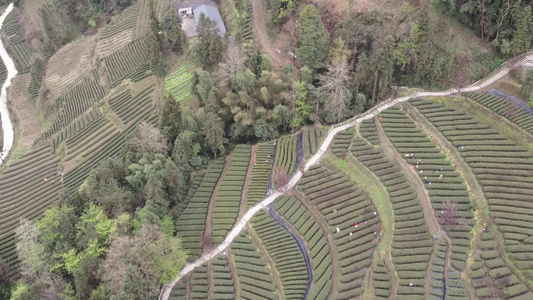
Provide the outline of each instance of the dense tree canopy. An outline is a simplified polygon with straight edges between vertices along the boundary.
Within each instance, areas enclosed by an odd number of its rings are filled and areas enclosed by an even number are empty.
[[[317,14],[316,9],[314,5],[307,5],[300,15],[300,22],[298,27],[299,31],[300,45],[297,51],[297,56],[302,62],[313,70],[318,70],[323,66],[323,62],[327,54],[327,48],[329,41],[329,37],[320,18]]]
[[[220,35],[220,31],[215,20],[212,20],[203,13],[200,13],[199,20],[196,29],[196,36],[198,40],[196,47],[197,54],[199,63],[206,68],[212,68],[221,60],[224,49],[224,45]]]

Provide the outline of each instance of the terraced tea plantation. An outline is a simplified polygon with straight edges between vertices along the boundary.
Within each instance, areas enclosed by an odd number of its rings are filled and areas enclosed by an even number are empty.
[[[490,92],[452,95],[490,118],[481,118],[447,105],[445,99],[416,99],[396,105],[352,127],[307,126],[273,140],[255,145],[243,138],[231,152],[203,164],[203,169],[183,172],[191,178],[184,200],[169,210],[174,222],[160,221],[179,236],[194,270],[179,279],[170,293],[170,299],[251,299],[325,300],[380,299],[416,300],[421,299],[533,299],[533,155],[529,141],[533,141],[533,110],[518,101],[505,99]],[[9,266],[7,274],[16,279],[20,265],[16,250],[14,231],[21,219],[36,220],[65,190],[72,195],[82,187],[92,171],[103,161],[108,161],[124,153],[130,139],[142,121],[158,127],[163,94],[170,94],[183,105],[193,104],[191,65],[179,62],[170,64],[174,71],[164,78],[156,78],[150,70],[147,35],[151,13],[162,16],[172,3],[168,0],[149,1],[139,0],[78,46],[92,43],[88,66],[65,70],[64,77],[56,76],[57,87],[51,92],[44,88],[30,90],[28,95],[37,101],[45,100],[51,103],[43,114],[42,134],[29,148],[18,148],[8,162],[0,167],[0,256]],[[10,13],[1,29],[20,73],[29,72],[33,58],[17,21],[16,13]],[[242,21],[235,30],[235,41],[249,42],[253,40],[251,2],[241,2]],[[142,203],[159,199],[144,189],[131,202]],[[277,192],[295,173],[299,181],[290,189]],[[203,137],[191,142],[190,152],[198,151],[206,142]],[[231,243],[224,239],[235,226],[244,226]],[[210,260],[203,259],[222,243],[225,251]],[[65,48],[46,61],[62,60],[71,48]],[[325,152],[321,159],[309,168],[305,165],[315,154]],[[241,220],[252,207],[259,211],[247,221]],[[5,66],[0,63],[0,82],[6,78]],[[327,150],[319,150],[324,140],[332,142]],[[260,201],[270,196],[277,199],[268,205]],[[148,210],[135,210],[134,204],[131,212],[151,214]],[[120,229],[138,233],[120,222]],[[333,137],[327,133],[343,129]],[[170,170],[165,176],[176,177]]]
[[[530,224],[533,206],[529,204],[533,189],[533,155],[517,142],[462,111],[426,99],[412,101],[389,109],[353,128],[340,132],[335,136],[323,162],[307,170],[295,189],[256,215],[223,255],[209,263],[209,270],[229,270],[230,276],[208,277],[208,282],[195,288],[196,272],[183,278],[172,293],[174,300],[195,296],[196,289],[207,289],[207,298],[272,299],[419,299],[531,299],[533,290],[533,228]],[[216,215],[218,209],[235,215],[245,200],[248,208],[267,196],[272,179],[269,175],[277,167],[293,173],[317,150],[325,133],[320,127],[310,127],[292,135],[280,137],[274,144],[266,143],[256,146],[250,157],[251,167],[245,162],[250,153],[239,146],[233,154],[217,184],[220,188],[214,203],[213,225],[212,238],[221,243],[223,235],[216,230],[226,231],[236,218],[228,215],[228,223]],[[230,179],[239,181],[231,184],[232,204],[228,207],[229,199],[220,202],[220,192]],[[527,125],[527,110],[513,106],[520,118],[508,119],[515,125]],[[242,160],[242,166],[236,172],[233,160]],[[505,100],[484,96],[507,106]],[[499,110],[493,109],[495,115],[509,117]],[[392,213],[393,220],[381,219]],[[203,244],[203,252],[212,248]],[[202,245],[198,240],[195,250]]]
[[[14,229],[21,219],[36,219],[55,201],[63,189],[73,193],[83,184],[90,172],[104,160],[119,155],[125,147],[126,142],[142,121],[156,126],[159,121],[159,103],[153,102],[156,80],[149,69],[147,61],[147,51],[143,35],[135,40],[127,39],[121,45],[110,48],[99,54],[94,67],[86,68],[60,89],[55,90],[58,94],[46,95],[52,104],[46,111],[43,123],[42,135],[36,139],[31,147],[17,150],[16,158],[0,167],[0,256],[7,265],[8,275],[17,277],[18,258],[15,249]],[[32,57],[31,50],[27,44],[17,21],[18,9],[14,9],[7,17],[2,27],[7,43],[7,50],[14,60],[19,73],[29,72]],[[123,13],[117,22],[110,22],[110,29],[104,29],[99,37],[103,40],[111,38],[121,28],[146,27],[150,24],[136,24],[142,13],[149,14],[149,9],[141,12],[140,8],[147,4],[143,2],[134,5]],[[68,55],[69,44],[64,51],[59,51],[49,61],[61,60],[64,55]],[[5,66],[0,64],[0,80],[6,77]],[[40,90],[29,90],[29,96],[38,98]],[[90,43],[94,36],[79,41]],[[46,5],[42,12],[46,14]]]

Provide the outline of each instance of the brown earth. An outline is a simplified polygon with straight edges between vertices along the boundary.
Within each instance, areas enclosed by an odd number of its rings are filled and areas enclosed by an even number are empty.
[[[21,126],[22,131],[19,144],[18,142],[18,147],[31,146],[33,141],[41,135],[41,126],[38,113],[32,102],[31,98],[27,90],[30,80],[30,76],[28,72],[27,74],[19,74],[13,79],[12,84],[8,91],[8,99],[9,105],[13,108]]]
[[[231,163],[231,160],[233,153],[232,151],[225,159],[225,163],[224,168],[214,189],[209,202],[206,220],[204,235],[201,242],[203,247],[202,256],[208,253],[212,250],[213,246],[212,236],[213,230],[213,220],[214,208],[217,195],[223,178],[227,172]]]
[[[27,40],[31,47],[34,51],[38,51],[41,43],[38,37],[44,32],[44,28],[42,19],[39,13],[39,9],[51,1],[49,0],[32,0],[30,1],[25,1],[19,15],[19,24],[22,32],[24,36]]]
[[[232,280],[234,285],[235,298],[233,299],[240,299],[240,282],[237,275],[237,271],[236,266],[233,255],[232,255],[230,246],[226,250],[226,255],[230,272],[232,276]]]
[[[96,35],[92,35],[79,39],[64,46],[50,58],[46,66],[45,76],[43,78],[43,86],[49,89],[53,96],[56,97],[63,93],[84,75],[95,67],[95,63],[93,59],[97,40]]]
[[[241,196],[241,200],[239,205],[239,209],[237,219],[239,219],[243,217],[247,210],[247,196],[249,187],[252,180],[252,171],[253,163],[256,159],[256,151],[258,146],[256,145],[255,145],[251,147],[251,153],[248,167],[242,192]]]
[[[248,223],[246,227],[249,234],[253,243],[257,248],[262,257],[268,266],[270,270],[272,278],[278,294],[279,299],[286,299],[279,271],[276,269],[274,262],[268,253],[268,252],[262,243],[260,239],[256,234],[250,223]]]
[[[272,59],[275,64],[282,67],[284,61],[283,57],[276,52],[272,42],[270,41],[268,33],[266,26],[266,19],[265,21],[266,14],[265,1],[257,0],[251,0],[252,6],[252,15],[254,34],[256,40],[260,48],[262,48]]]

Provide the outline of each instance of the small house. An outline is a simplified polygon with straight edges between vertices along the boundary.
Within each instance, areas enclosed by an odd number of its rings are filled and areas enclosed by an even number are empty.
[[[188,38],[194,37],[198,34],[196,28],[201,14],[204,13],[206,17],[207,17],[215,21],[220,32],[220,35],[223,36],[226,31],[225,26],[222,19],[218,9],[215,3],[209,0],[191,0],[189,1],[175,2],[174,6],[178,13],[182,19],[182,28],[186,34]]]

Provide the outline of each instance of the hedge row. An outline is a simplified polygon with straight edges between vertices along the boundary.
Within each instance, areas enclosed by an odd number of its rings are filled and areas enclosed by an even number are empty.
[[[229,168],[222,178],[215,201],[213,219],[213,242],[216,244],[221,243],[226,234],[232,227],[239,211],[239,206],[242,195],[242,190],[247,170],[250,160],[251,149],[249,145],[237,145],[232,156]]]
[[[372,256],[379,240],[380,224],[378,217],[373,214],[374,209],[371,203],[365,195],[353,185],[349,179],[320,166],[313,166],[310,172],[306,172],[303,178],[310,178],[301,182],[299,186],[305,195],[309,198],[309,202],[319,210],[323,218],[327,223],[335,244],[335,248],[338,256],[340,269],[340,282],[337,292],[337,298],[342,299],[352,298],[362,294],[362,282],[366,268],[370,266]],[[335,181],[334,185],[324,180],[333,176],[341,176],[342,181]]]
[[[49,129],[42,134],[46,138],[68,126],[72,121],[84,113],[93,106],[107,94],[107,89],[100,85],[100,77],[97,71],[93,70],[80,79],[78,83],[54,100],[59,109],[57,114],[52,121],[52,124]]]
[[[222,300],[227,300],[234,299],[234,285],[233,281],[228,264],[226,256],[219,256],[211,262],[213,274],[214,284],[213,282],[214,288],[210,293],[211,299]]]
[[[339,132],[335,135],[332,143],[331,150],[334,155],[338,157],[344,158],[347,152],[351,142],[353,135],[353,131],[352,129],[348,129],[343,131]]]
[[[277,144],[275,163],[274,168],[280,167],[285,169],[289,174],[293,172],[296,167],[297,147],[297,135],[286,135],[288,136],[283,136],[278,139]]]
[[[312,154],[316,153],[316,152],[320,145],[320,141],[323,136],[323,132],[319,126],[314,126],[316,127],[308,127],[304,128],[303,133],[303,137],[302,141],[305,158],[308,159]]]
[[[475,290],[476,297],[480,298],[487,297],[498,297],[501,299],[532,299],[533,295],[523,283],[513,274],[499,254],[497,249],[497,245],[494,241],[494,234],[490,232],[483,232],[482,237],[482,241],[480,245],[481,254],[475,257],[474,263],[472,263],[468,274],[470,279]]]
[[[182,237],[182,244],[185,249],[188,249],[190,254],[187,261],[194,261],[202,251],[202,244],[201,240],[204,233],[207,210],[211,195],[224,167],[224,159],[218,159],[209,165],[206,172],[198,186],[196,193],[192,196],[188,193],[186,200],[189,202],[186,207],[177,219],[176,224],[177,234]]]
[[[0,257],[5,261],[9,263],[10,269],[10,276],[14,276],[17,272],[16,266],[18,262],[17,255],[15,249],[15,241],[14,230],[19,224],[19,220],[23,218],[32,220],[36,218],[55,201],[61,189],[60,178],[57,174],[58,172],[59,160],[54,156],[50,154],[47,147],[42,147],[26,154],[15,163],[5,168],[0,176],[0,186],[2,191],[0,195]],[[44,181],[45,177],[49,181]]]
[[[90,171],[95,168],[103,160],[118,155],[124,148],[126,142],[134,132],[140,122],[145,121],[151,122],[150,112],[148,112],[143,115],[139,115],[131,125],[127,127],[123,131],[112,136],[99,145],[99,150],[94,152],[88,153],[78,165],[67,174],[65,174],[64,185],[71,191],[76,191],[78,188],[85,180],[88,176]]]
[[[141,4],[135,3],[127,8],[118,16],[111,21],[111,23],[105,26],[100,34],[100,39],[104,39],[112,37],[124,31],[129,29],[133,29],[137,24],[137,18],[141,8]]]
[[[242,299],[278,299],[275,286],[272,280],[270,271],[265,262],[259,253],[256,247],[252,242],[246,231],[242,231],[240,235],[235,238],[231,245],[231,252],[234,258],[236,265],[238,279],[240,283],[240,294]]]
[[[13,9],[6,17],[2,25],[2,31],[7,37],[8,44],[7,51],[14,59],[18,72],[23,73],[28,72],[31,66],[32,52],[24,37],[24,35],[19,25],[17,16],[19,9]]]
[[[112,125],[104,116],[100,109],[92,109],[80,119],[83,126],[80,126],[81,130],[77,132],[75,136],[67,136],[66,146],[69,152],[75,152],[79,149],[84,147],[86,143],[82,143],[85,139],[92,135],[96,133],[96,135],[102,133],[103,127],[108,128],[111,126],[104,126],[107,125]],[[59,133],[57,137],[52,140],[56,149],[62,141],[56,139],[59,137]],[[55,150],[51,152],[55,152]]]
[[[277,199],[274,203],[274,207],[281,216],[293,225],[304,238],[311,257],[314,277],[313,278],[313,287],[310,291],[307,299],[325,299],[327,298],[331,284],[332,269],[331,268],[331,257],[325,233],[322,230],[317,222],[300,202],[294,198],[285,196]],[[326,295],[322,298],[318,297],[324,295]]]
[[[386,269],[382,258],[381,260],[380,258],[374,267],[373,271],[372,276],[374,292],[375,299],[388,299],[390,285],[389,281],[389,276]]]
[[[433,247],[433,242],[427,228],[423,217],[420,213],[422,210],[415,192],[399,168],[388,160],[380,149],[368,144],[362,139],[355,139],[352,144],[351,149],[352,154],[371,171],[373,171],[387,189],[392,202],[395,218],[392,248],[392,260],[401,283],[396,295],[400,298],[412,299],[424,297],[424,288],[408,285],[417,280],[425,278],[427,267]],[[416,261],[400,264],[414,254],[416,254]]]
[[[530,111],[523,108],[513,102],[507,100],[501,97],[495,95],[480,93],[469,92],[471,93],[462,94],[466,97],[470,98],[475,101],[493,111],[524,129],[527,133],[533,134],[533,115]]]
[[[430,198],[437,218],[442,217],[445,201],[465,205],[458,206],[456,216],[464,219],[460,221],[464,224],[445,228],[450,234],[452,241],[452,266],[462,272],[467,258],[462,247],[453,247],[457,245],[470,245],[470,235],[453,234],[457,232],[470,232],[474,223],[471,203],[467,189],[458,173],[437,147],[401,109],[391,108],[380,114],[380,119],[388,138],[400,152],[405,160],[416,170],[429,192]],[[411,135],[418,135],[418,139],[411,139],[408,148],[404,147],[404,141],[409,140]],[[407,127],[410,130],[402,130]],[[446,292],[452,292],[449,288]]]
[[[181,102],[187,102],[193,98],[191,91],[192,75],[185,66],[183,66],[173,73],[166,76],[165,79],[165,92],[173,94],[175,100]]]
[[[203,265],[195,269],[191,277],[191,288],[190,299],[197,300],[208,299],[208,290],[209,286],[208,281],[207,266]]]
[[[379,144],[379,137],[377,131],[377,130],[374,119],[368,119],[370,120],[365,120],[361,123],[359,127],[359,131],[362,137],[368,140],[371,144],[375,145]]]
[[[519,245],[528,245],[525,239],[520,238],[521,234],[530,235],[533,231],[528,203],[533,193],[533,185],[530,179],[530,172],[533,168],[533,155],[489,126],[481,123],[467,114],[449,109],[427,118],[436,125],[441,126],[439,129],[446,138],[463,142],[454,144],[465,160],[472,168],[484,191],[489,204],[490,212],[496,224],[503,233],[510,233],[514,235],[504,235],[506,244]],[[486,132],[480,141],[486,141],[499,140],[498,144],[483,148],[482,151],[477,151],[480,144],[476,144],[472,149],[469,141],[470,137],[479,130]],[[533,248],[527,253],[515,252],[516,248],[509,248],[510,256],[515,262],[515,266],[522,270],[527,264],[522,263],[533,256]],[[451,121],[445,121],[441,119],[451,113],[455,116],[459,116],[475,129],[471,130],[468,125],[462,129],[446,130],[440,129],[455,123]],[[441,107],[443,105],[422,100],[415,100],[411,102],[424,116],[430,110]],[[453,130],[453,136],[449,135]],[[511,211],[507,208],[515,208]]]
[[[122,120],[126,124],[132,121],[134,117],[144,112],[149,111],[152,103],[151,94],[154,90],[154,86],[150,85],[150,86],[140,92],[132,98],[131,96],[124,96],[111,103],[111,108]],[[129,91],[126,91],[127,95],[129,95]]]
[[[252,226],[258,236],[273,262],[280,275],[282,285],[286,299],[292,299],[296,300],[303,299],[307,290],[309,281],[307,268],[301,251],[296,240],[283,228],[273,219],[268,216],[266,212],[262,211],[255,215],[252,220]]]
[[[265,142],[267,143],[262,143],[257,146],[255,157],[255,162],[252,166],[251,180],[247,192],[247,206],[248,208],[261,201],[266,197],[268,191],[272,166],[274,158],[274,149],[275,145],[271,142]]]

